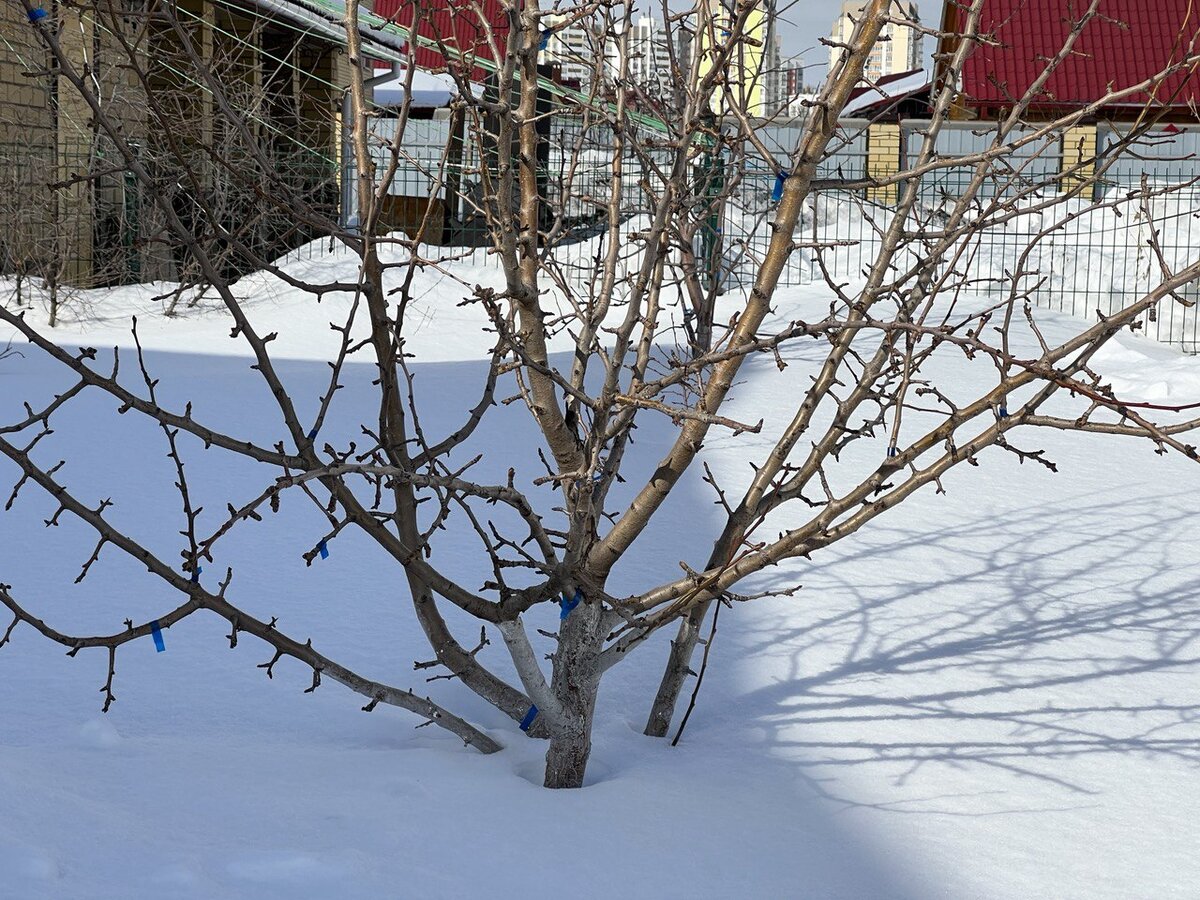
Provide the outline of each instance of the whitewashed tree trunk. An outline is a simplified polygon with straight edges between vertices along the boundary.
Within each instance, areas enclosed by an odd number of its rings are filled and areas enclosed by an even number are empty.
[[[551,736],[547,753],[544,785],[549,788],[577,788],[583,785],[590,753],[594,713],[601,673],[600,654],[609,624],[598,604],[580,603],[561,624],[558,647],[553,659],[554,672],[551,687],[562,720]]]

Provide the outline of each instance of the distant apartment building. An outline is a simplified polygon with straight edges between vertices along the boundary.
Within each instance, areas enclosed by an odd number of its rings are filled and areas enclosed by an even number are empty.
[[[599,42],[581,21],[563,25],[568,17],[561,15],[550,15],[543,19],[544,28],[551,29],[541,61],[558,67],[563,81],[588,86],[595,74],[595,63]]]
[[[667,33],[663,24],[649,15],[642,14],[631,23],[629,43],[629,69],[630,77],[639,82],[663,90],[670,84],[672,76],[670,51]]]
[[[761,77],[764,83],[763,100],[763,109],[758,113],[764,117],[774,115],[785,104],[784,83],[781,70],[782,54],[780,38],[770,22],[765,33]]]
[[[630,24],[628,39],[628,55],[626,79],[630,85],[636,85],[651,94],[662,94],[672,83],[672,62],[669,37],[663,23],[649,15],[640,14]],[[623,35],[619,27],[617,33],[607,44],[605,50],[606,76],[614,82],[620,77],[621,61],[620,57]],[[684,65],[680,58],[679,65]]]
[[[551,31],[541,60],[559,68],[562,80],[587,86],[597,74],[597,63],[601,57],[604,63],[599,73],[609,80],[616,80],[621,70],[619,54],[622,43],[620,25],[616,33],[606,37],[592,32],[580,21],[565,26],[566,16],[546,16],[544,22]],[[671,58],[666,31],[662,23],[649,15],[641,14],[631,22],[628,44],[627,82],[656,93],[667,87],[671,80]]]
[[[922,35],[914,27],[890,21],[884,28],[864,67],[864,78],[872,82],[886,76],[922,68]],[[865,5],[859,0],[847,0],[843,5],[841,14],[832,26],[831,38],[835,45],[830,50],[830,71],[835,67],[842,54],[844,45],[848,43]],[[915,24],[920,22],[915,3],[893,0],[890,11],[892,19],[906,19]]]
[[[766,8],[758,4],[746,11],[742,9],[737,0],[708,0],[706,11],[712,25],[701,22],[695,41],[696,52],[700,55],[699,73],[702,77],[724,58],[723,45],[730,37],[734,21],[743,22],[742,38],[723,63],[722,85],[713,93],[712,106],[714,114],[725,115],[735,106],[751,116],[772,116],[768,97],[765,59],[776,50],[771,39],[774,4]]]
[[[781,117],[790,118],[801,114],[802,108],[800,101],[806,97],[804,86],[804,64],[802,56],[783,57],[781,39],[768,24],[767,37],[761,76],[764,86],[764,107],[758,114],[764,117]]]
[[[775,75],[777,109],[780,115],[791,118],[803,115],[803,101],[808,98],[804,78],[805,71],[802,58],[798,56],[781,60]]]

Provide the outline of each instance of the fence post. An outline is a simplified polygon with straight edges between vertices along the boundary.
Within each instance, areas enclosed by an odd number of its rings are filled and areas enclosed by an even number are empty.
[[[901,131],[899,123],[874,123],[868,127],[867,156],[867,177],[873,179],[884,179],[900,172]],[[898,184],[894,183],[886,186],[868,188],[867,200],[882,205],[894,205],[898,197]]]
[[[1063,177],[1061,182],[1063,191],[1067,192],[1081,187],[1080,197],[1087,200],[1094,200],[1095,184],[1090,180],[1094,174],[1097,144],[1097,128],[1095,124],[1073,126],[1063,133],[1061,161]]]
[[[350,95],[351,68],[347,52],[338,48],[334,53],[330,67],[330,80],[337,93],[337,111],[335,115],[337,178],[339,193],[339,225],[347,227],[357,219],[355,181],[356,175],[351,134],[352,124],[352,107]]]
[[[88,285],[93,275],[94,185],[87,178],[91,173],[93,148],[88,124],[91,119],[91,111],[83,97],[63,78],[59,78],[57,98],[57,182],[69,185],[56,191],[50,202],[55,204],[56,246],[52,249],[51,278],[73,284]],[[94,25],[91,12],[63,8],[60,39],[64,52],[80,62],[93,59]],[[85,179],[70,183],[78,175]]]
[[[706,272],[708,290],[720,293],[724,282],[722,266],[724,256],[722,235],[723,207],[722,193],[724,188],[724,163],[719,147],[713,147],[703,154],[698,171],[700,191],[707,208],[701,228],[701,256]]]

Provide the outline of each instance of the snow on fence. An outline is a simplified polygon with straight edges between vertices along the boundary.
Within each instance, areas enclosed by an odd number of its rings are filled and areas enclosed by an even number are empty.
[[[982,217],[1008,203],[1022,215],[980,231],[944,258],[974,290],[989,297],[1028,296],[1035,304],[1095,321],[1154,289],[1161,281],[1161,265],[1150,244],[1156,236],[1164,262],[1172,271],[1192,263],[1200,246],[1200,130],[1168,127],[1116,152],[1122,130],[1101,126],[1092,136],[1096,149],[1071,155],[1077,133],[1018,131],[1013,138],[1026,142],[987,175],[978,192],[973,213]],[[850,189],[827,184],[815,190],[795,238],[800,245],[783,276],[784,284],[804,284],[830,277],[843,281],[860,275],[878,252],[878,236],[894,214],[895,198],[878,189]],[[727,284],[750,280],[769,241],[770,203],[763,209],[773,175],[765,170],[746,179],[747,189],[730,203],[731,245],[745,250],[727,255]],[[1193,283],[1148,311],[1137,325],[1143,334],[1188,352],[1200,352],[1200,284]],[[935,170],[921,179],[912,230],[930,226],[961,195],[975,173],[973,162]],[[879,171],[866,123],[842,123],[846,135],[822,166],[820,178],[850,181]],[[992,147],[996,134],[981,123],[943,123],[936,150],[941,159],[967,159]],[[1055,177],[1074,164],[1100,176],[1091,196],[1054,203]],[[912,164],[921,146],[927,121],[903,122],[894,172]],[[915,246],[896,263],[914,262],[923,248]]]
[[[974,235],[945,259],[980,295],[1028,297],[1036,304],[1093,320],[1120,308],[1158,285],[1160,268],[1148,242],[1156,234],[1169,267],[1186,266],[1200,240],[1200,130],[1171,128],[1153,133],[1113,156],[1122,131],[1104,126],[1090,130],[1041,134],[1028,127],[1009,138],[1025,142],[994,165],[978,191],[973,214],[984,216],[1006,204],[1022,214]],[[784,286],[860,278],[878,250],[878,235],[893,215],[899,189],[863,187],[865,179],[902,170],[917,157],[929,122],[908,120],[881,135],[867,121],[842,121],[834,146],[818,170],[819,181],[798,227],[795,250],[781,278]],[[736,163],[701,153],[691,173],[701,197],[710,185],[715,196],[736,176],[737,190],[703,218],[695,250],[699,259],[711,261],[713,280],[727,288],[749,285],[766,254],[776,205],[777,163],[752,153]],[[496,163],[461,139],[455,145],[448,120],[410,121],[392,194],[439,201],[445,221],[442,243],[478,263],[485,263],[487,231],[481,215],[483,173]],[[611,176],[611,138],[602,127],[583,132],[570,121],[555,119],[546,135],[539,167],[550,208],[562,213],[563,240],[554,255],[565,275],[586,282],[596,253]],[[921,178],[913,229],[936,223],[975,175],[971,158],[993,146],[996,135],[986,123],[943,123],[936,150],[939,160],[964,160],[938,169]],[[1200,352],[1200,319],[1196,310],[1167,297],[1138,324],[1146,335],[1190,352]],[[1100,177],[1090,196],[1051,204],[1058,174],[1073,166]],[[800,124],[766,125],[758,136],[777,159],[785,159],[800,135]],[[625,234],[642,227],[646,204],[636,189],[628,191],[622,215]],[[640,157],[628,150],[623,161],[627,187],[655,181]],[[1184,301],[1200,300],[1200,285],[1190,285],[1181,293]],[[388,119],[376,123],[380,144],[390,136]],[[897,263],[915,262],[923,247],[913,246]],[[1144,187],[1162,194],[1141,198],[1128,196]],[[382,148],[377,163],[387,162]]]

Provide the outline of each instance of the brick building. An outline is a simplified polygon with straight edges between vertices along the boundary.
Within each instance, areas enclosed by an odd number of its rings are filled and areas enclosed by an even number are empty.
[[[99,89],[105,115],[119,122],[124,136],[152,169],[181,146],[194,148],[196,165],[215,171],[217,154],[251,157],[252,142],[293,178],[336,183],[340,146],[337,109],[349,74],[339,27],[303,4],[269,0],[150,0],[130,15],[129,4],[114,0],[85,6],[49,5],[29,15],[15,2],[0,5],[0,265],[8,272],[20,272],[77,284],[176,276],[177,260],[160,236],[155,203],[119,161],[120,157],[96,123],[93,111],[65,74],[59,74],[37,29],[52,28],[64,51]],[[236,134],[214,107],[214,95],[202,71],[221,82],[222,92],[248,112],[249,134]],[[173,122],[168,134],[150,126],[150,98],[129,62],[122,40],[132,42],[160,119]],[[223,195],[229,221],[250,213],[251,190]],[[256,238],[266,252],[275,238],[288,242],[288,223],[264,221]],[[178,180],[163,172],[163,190],[170,191]]]

